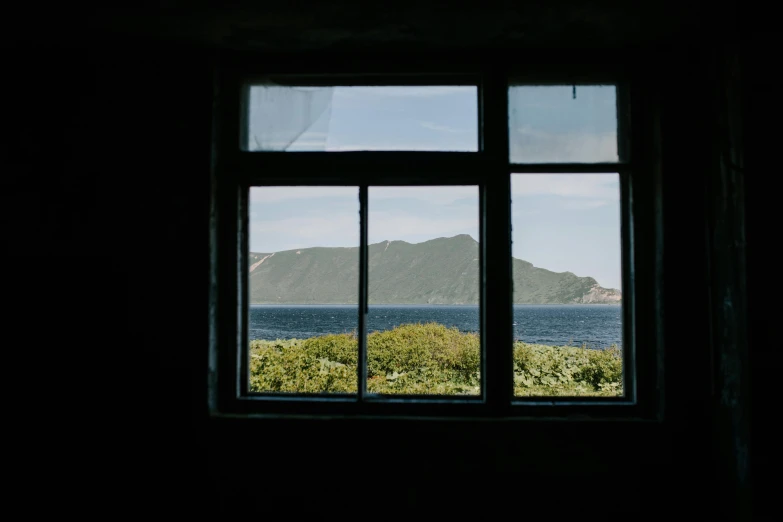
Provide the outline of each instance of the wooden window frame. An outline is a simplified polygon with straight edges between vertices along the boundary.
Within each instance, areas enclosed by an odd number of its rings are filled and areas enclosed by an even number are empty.
[[[233,53],[222,55],[215,65],[212,165],[210,202],[209,407],[212,416],[437,418],[442,419],[610,419],[658,420],[662,419],[663,386],[661,283],[662,247],[658,98],[645,80],[645,69],[611,61],[595,62],[591,67],[556,56],[506,67],[486,66],[480,58],[451,61],[440,58],[343,60],[314,58],[307,60]],[[474,185],[479,188],[480,238],[480,321],[482,364],[481,395],[477,397],[375,396],[366,394],[366,332],[364,314],[359,314],[359,389],[356,395],[306,396],[248,394],[247,387],[247,199],[250,186],[356,185],[360,193],[360,310],[367,310],[367,191],[369,186]],[[625,397],[515,397],[513,393],[512,279],[510,179],[516,173],[618,173],[621,181],[624,357]],[[242,150],[243,96],[247,83],[278,76],[312,85],[477,85],[479,101],[479,152],[358,151],[354,152],[251,152]],[[618,89],[618,149],[621,160],[616,163],[511,163],[509,159],[508,102],[509,85],[615,84]]]

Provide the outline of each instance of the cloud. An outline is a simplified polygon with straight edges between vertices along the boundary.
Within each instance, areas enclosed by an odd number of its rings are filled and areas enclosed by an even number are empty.
[[[358,246],[359,238],[358,214],[343,214],[320,216],[294,217],[275,220],[260,220],[252,219],[250,223],[250,250],[256,252],[276,252],[298,248],[304,248],[320,246],[331,246],[347,247]],[[401,240],[414,243],[439,237],[450,237],[460,234],[468,234],[478,240],[478,215],[472,218],[464,217],[458,218],[442,217],[438,218],[422,217],[405,212],[389,211],[371,211],[369,217],[369,239],[371,243],[387,240]]]
[[[377,145],[351,144],[345,144],[334,146],[328,146],[325,150],[338,152],[341,151],[440,151],[463,152],[474,152],[478,150],[477,142],[465,143],[450,143],[447,145],[437,145],[433,144],[427,145],[423,145],[419,142],[414,144],[398,144],[381,146]]]
[[[355,227],[358,235],[358,214],[330,214],[329,216],[305,217],[295,217],[276,220],[254,220],[251,225],[253,233],[283,233],[305,238],[317,238],[329,232],[347,230]]]
[[[462,128],[458,128],[449,126],[441,125],[431,122],[420,122],[420,125],[425,128],[432,130],[451,133],[465,133],[469,130]]]
[[[350,98],[356,96],[363,96],[370,95],[388,97],[432,97],[460,93],[477,93],[477,87],[473,86],[356,86],[354,87],[337,87],[334,92],[335,97],[339,97]]]
[[[374,200],[414,199],[426,202],[430,205],[443,205],[450,204],[463,199],[472,199],[478,204],[478,187],[474,186],[436,186],[412,187],[369,187],[369,194],[370,204]]]
[[[319,151],[328,150],[325,146],[325,141],[311,140],[297,140],[284,150],[291,151]],[[281,148],[276,150],[282,150]]]
[[[584,132],[550,133],[526,127],[518,127],[511,130],[510,143],[512,161],[529,163],[534,162],[580,162],[584,163],[613,162],[618,161],[617,140],[616,132],[599,133],[595,132]]]
[[[285,187],[281,186],[275,186],[273,187],[251,187],[250,192],[250,200],[251,204],[258,203],[274,203],[286,201],[311,199],[320,198],[333,198],[337,197],[346,199],[351,198],[355,201],[358,210],[358,195],[359,191],[358,187],[344,186],[308,186],[304,187],[292,186]]]
[[[401,212],[371,211],[369,217],[369,225],[370,241],[375,242],[386,240],[402,240],[410,242],[418,242],[425,238],[430,239],[440,237],[450,237],[460,234],[470,234],[474,239],[478,239],[478,215],[472,218],[435,218],[421,217]]]
[[[478,187],[474,186],[381,186],[369,188],[370,201],[381,200],[406,199],[414,199],[433,204],[442,205],[451,204],[464,199],[472,199],[478,202]],[[355,201],[358,209],[358,187],[310,186],[299,187],[295,186],[276,186],[272,187],[251,187],[250,192],[250,204],[263,203],[275,203],[288,201],[327,198],[341,198],[348,200]]]
[[[559,207],[568,210],[590,210],[608,205],[611,202],[607,200],[565,200]]]
[[[588,174],[516,174],[512,176],[512,197],[517,196],[552,195],[573,198],[588,198],[592,200],[593,208],[610,202],[619,200],[619,178],[617,174]]]
[[[276,252],[296,248],[304,248],[320,246],[358,246],[359,240],[359,230],[358,213],[345,213],[337,214],[331,213],[327,216],[293,217],[275,220],[250,220],[250,245],[251,251],[260,252]]]

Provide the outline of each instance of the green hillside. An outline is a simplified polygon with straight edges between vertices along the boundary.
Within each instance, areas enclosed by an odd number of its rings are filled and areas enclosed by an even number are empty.
[[[478,243],[467,234],[448,238],[439,238],[415,244],[399,241],[387,241],[369,245],[369,304],[478,304]],[[357,302],[359,248],[314,247],[271,253],[250,253],[250,286],[251,302],[259,304],[353,304]],[[620,291],[600,287],[592,277],[579,277],[569,272],[558,273],[536,267],[525,261],[513,259],[514,302],[520,304],[620,303]]]

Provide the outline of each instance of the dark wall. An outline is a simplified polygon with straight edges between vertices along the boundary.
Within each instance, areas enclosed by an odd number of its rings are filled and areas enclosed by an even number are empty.
[[[164,488],[187,493],[182,472],[194,456],[190,449],[198,431],[191,430],[193,391],[200,356],[206,347],[207,215],[211,120],[211,76],[205,52],[165,47],[130,46],[107,40],[104,45],[65,45],[22,43],[6,48],[2,97],[4,101],[2,170],[3,290],[7,327],[4,344],[10,448],[16,448],[17,484],[24,476],[34,490],[48,487],[56,501],[72,508],[102,511],[116,496],[142,496],[125,505],[127,509],[147,506]]]
[[[744,174],[746,230],[746,261],[748,312],[748,356],[750,408],[745,410],[751,429],[752,475],[754,512],[761,514],[773,512],[774,482],[767,479],[777,473],[781,462],[779,444],[775,436],[775,415],[777,398],[774,390],[781,361],[780,337],[772,331],[778,323],[778,310],[775,279],[779,269],[777,231],[782,223],[779,193],[773,188],[779,167],[777,163],[778,133],[774,131],[775,122],[779,121],[780,109],[769,105],[776,88],[769,80],[769,65],[774,62],[774,33],[771,19],[757,26],[759,19],[755,19],[743,46],[742,62],[743,70],[742,99],[746,158]]]
[[[207,420],[205,367],[207,344],[208,213],[213,49],[209,46],[145,41],[134,45],[117,39],[67,46],[21,42],[7,48],[4,127],[3,212],[7,301],[17,336],[6,344],[13,375],[11,410],[25,442],[55,443],[44,459],[35,451],[36,469],[105,495],[116,493],[107,477],[119,471],[135,500],[123,506],[138,508],[153,501],[177,511],[228,513],[281,511],[295,518],[308,512],[348,516],[357,506],[351,499],[359,493],[367,517],[404,516],[412,509],[432,508],[433,513],[460,514],[476,509],[587,517],[671,515],[672,508],[691,516],[734,519],[735,510],[748,513],[742,499],[750,479],[739,477],[735,455],[723,436],[736,440],[733,421],[720,418],[713,361],[720,356],[710,290],[721,277],[710,271],[709,211],[721,191],[714,162],[716,69],[724,50],[713,42],[690,42],[686,47],[656,46],[654,65],[661,71],[663,176],[666,397],[664,422],[508,422],[351,420],[293,421]],[[771,196],[758,177],[747,176],[747,193],[750,332],[753,376],[769,376],[762,359],[771,339],[770,313],[763,308],[764,270],[772,270],[765,226],[773,219]],[[755,123],[764,109],[752,94],[762,75],[753,61],[759,42],[743,47],[742,59],[750,63],[743,107],[747,122]],[[765,163],[765,135],[749,124],[747,171],[758,172]],[[88,478],[72,479],[69,469],[89,469]],[[733,407],[746,412],[750,404],[744,395]],[[753,396],[763,395],[763,385],[754,381]]]

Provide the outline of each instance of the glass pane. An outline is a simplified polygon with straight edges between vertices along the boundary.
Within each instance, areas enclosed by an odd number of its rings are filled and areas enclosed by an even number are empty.
[[[618,162],[616,90],[615,86],[578,85],[574,86],[511,86],[509,90],[509,112],[510,160],[515,163],[577,162],[581,163]]]
[[[623,355],[620,185],[618,174],[513,174],[512,179],[512,207],[514,343],[514,387],[516,396],[623,396]]]
[[[251,151],[365,151],[373,150],[442,151],[478,151],[478,117],[477,88],[473,86],[309,87],[270,85],[255,85],[249,89],[247,138],[244,148]]]
[[[478,187],[472,186],[436,187],[370,187],[368,199],[369,272],[368,361],[368,392],[382,394],[430,395],[480,395],[479,298]]]
[[[358,326],[359,208],[357,187],[251,187],[250,193],[249,238],[250,261],[249,272],[249,388],[251,392],[337,393],[357,393]]]

